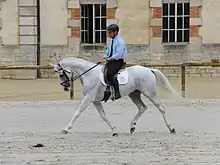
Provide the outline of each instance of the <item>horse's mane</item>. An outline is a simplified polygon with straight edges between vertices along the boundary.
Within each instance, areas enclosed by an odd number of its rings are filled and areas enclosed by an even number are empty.
[[[73,61],[77,63],[78,62],[79,62],[84,65],[87,66],[91,67],[95,65],[96,64],[90,61],[85,60],[85,59],[73,57],[69,57],[62,59],[60,62],[60,63],[65,62],[69,62]]]

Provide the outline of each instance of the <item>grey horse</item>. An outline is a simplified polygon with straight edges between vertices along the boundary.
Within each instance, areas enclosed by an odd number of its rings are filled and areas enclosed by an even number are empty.
[[[82,84],[83,88],[83,92],[84,96],[81,103],[77,109],[68,125],[60,132],[66,135],[72,127],[75,121],[90,104],[91,102],[95,106],[101,117],[108,125],[112,131],[113,136],[117,136],[116,128],[110,121],[106,115],[104,109],[102,105],[102,100],[106,89],[106,85],[103,79],[103,73],[102,73],[104,65],[100,64],[96,64],[80,58],[69,57],[61,60],[56,64],[49,64],[54,67],[54,71],[57,73],[62,85],[67,89],[70,87],[70,77],[72,73],[79,78]],[[171,133],[175,133],[175,129],[171,127],[171,125],[168,121],[165,112],[165,108],[158,97],[156,90],[157,86],[157,82],[161,85],[167,89],[176,97],[181,97],[173,88],[166,77],[164,76],[162,72],[157,69],[153,69],[137,65],[120,69],[121,76],[118,75],[120,94],[121,92],[121,97],[128,96],[137,107],[138,111],[132,120],[130,126],[130,133],[132,134],[135,130],[136,123],[143,113],[147,110],[147,106],[143,102],[141,99],[141,93],[146,97],[157,107],[163,118],[166,126]]]

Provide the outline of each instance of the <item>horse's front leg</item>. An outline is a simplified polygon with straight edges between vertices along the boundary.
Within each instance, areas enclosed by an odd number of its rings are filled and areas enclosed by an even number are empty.
[[[62,134],[66,134],[69,132],[67,131],[71,129],[73,125],[76,120],[81,114],[89,105],[91,102],[91,97],[88,95],[84,96],[84,97],[79,107],[74,114],[70,122],[66,127],[65,129],[61,131]]]
[[[113,136],[118,136],[118,134],[119,133],[115,132],[116,127],[111,123],[107,116],[101,103],[102,102],[97,101],[99,102],[93,102],[94,105],[98,111],[101,117],[108,125],[111,129],[113,134]]]

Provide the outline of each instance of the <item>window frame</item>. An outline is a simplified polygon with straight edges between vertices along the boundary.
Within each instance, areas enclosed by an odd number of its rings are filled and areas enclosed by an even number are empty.
[[[166,44],[171,45],[178,44],[182,45],[189,44],[190,42],[190,3],[189,1],[185,1],[173,2],[169,1],[167,2],[163,2],[162,5],[162,29],[161,27],[162,35],[162,44]],[[174,4],[175,8],[175,12],[173,16],[170,12],[170,8],[171,4]],[[182,19],[182,28],[178,28],[178,24],[177,20],[180,16]],[[173,18],[174,16],[174,23],[175,21],[174,28],[170,28],[170,18]],[[178,15],[178,5],[181,4],[182,4],[182,15]],[[169,34],[170,31],[174,31],[174,41],[170,41],[171,39]],[[167,15],[164,15],[164,4],[167,4],[168,6],[168,8]],[[184,7],[185,4],[189,5],[188,14],[185,14]],[[188,31],[188,35],[187,36],[188,40],[186,41],[184,41],[184,31]],[[178,41],[178,32],[179,30],[182,31],[182,37],[179,39],[182,41]],[[188,18],[188,27],[185,28],[184,18]],[[167,28],[164,28],[164,18],[167,18]],[[167,39],[165,42],[164,39],[164,31],[167,31]]]
[[[83,45],[106,45],[107,43],[107,3],[103,3],[99,2],[100,3],[81,3],[80,6],[80,44]],[[92,43],[88,42],[83,42],[81,41],[84,40],[85,41],[86,39],[84,35],[84,39],[82,37],[82,32],[86,32],[85,31],[89,32],[88,26],[86,30],[84,28],[82,31],[82,24],[83,18],[85,21],[85,18],[89,19],[88,14],[87,16],[85,12],[83,17],[81,13],[82,9],[82,5],[92,5],[92,32],[93,36],[92,39]],[[99,5],[100,15],[96,16],[96,14],[95,5]],[[100,36],[99,41],[101,42],[96,42],[96,32],[100,32]],[[95,29],[96,19],[98,19],[99,17],[99,29]],[[102,13],[102,5],[105,5],[106,14],[104,16]],[[103,29],[102,26],[102,22],[104,18],[105,21],[106,29]],[[102,31],[103,32],[105,32],[105,36],[104,34],[105,40],[103,37]],[[104,42],[102,42],[103,40],[104,39]],[[87,37],[89,37],[88,35]]]

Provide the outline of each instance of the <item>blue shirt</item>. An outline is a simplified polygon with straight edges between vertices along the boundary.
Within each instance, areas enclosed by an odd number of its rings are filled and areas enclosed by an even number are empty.
[[[127,50],[126,45],[124,41],[120,36],[116,36],[113,40],[114,40],[113,45],[113,51],[112,58],[115,59],[123,59],[127,58]],[[112,41],[111,43],[106,51],[104,55],[104,58],[108,58],[110,54],[111,48]]]

